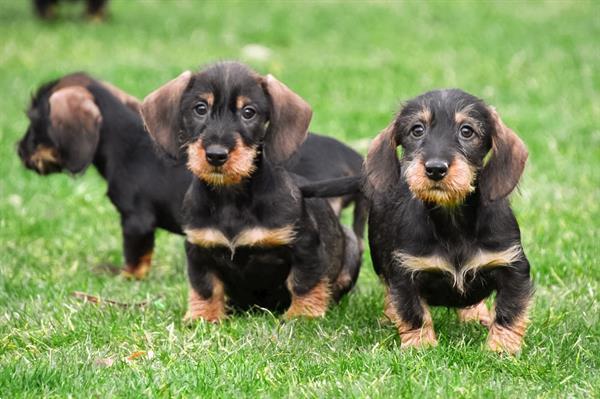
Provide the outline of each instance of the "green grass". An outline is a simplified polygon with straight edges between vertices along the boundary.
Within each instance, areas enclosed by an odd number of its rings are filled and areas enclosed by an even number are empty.
[[[166,2],[111,1],[112,18],[102,25],[80,22],[76,4],[64,4],[59,22],[43,23],[33,19],[27,1],[0,1],[0,295],[0,397],[136,397],[143,396],[305,397],[598,397],[600,393],[600,264],[600,129],[600,5],[592,2],[346,3]],[[221,59],[241,59],[263,73],[271,72],[311,102],[315,112],[311,130],[331,134],[364,151],[369,140],[389,122],[401,101],[433,88],[459,87],[480,96],[498,108],[505,122],[523,137],[532,154],[515,205],[537,289],[524,351],[517,359],[485,352],[485,331],[480,327],[459,325],[452,311],[437,308],[433,314],[440,345],[427,351],[401,351],[395,328],[381,322],[383,295],[367,254],[356,291],[323,320],[282,322],[277,315],[258,313],[236,315],[219,326],[200,324],[190,328],[182,325],[187,287],[181,237],[159,234],[153,271],[148,281],[132,282],[97,272],[93,265],[105,262],[121,264],[119,217],[105,195],[106,185],[93,169],[75,180],[63,174],[44,178],[22,169],[13,147],[28,125],[23,111],[34,88],[46,80],[74,70],[86,70],[141,97],[182,71]],[[72,291],[83,291],[124,302],[151,301],[144,310],[87,304],[71,297]],[[244,56],[243,46],[254,43],[271,48],[270,58],[258,61]],[[122,360],[137,351],[153,352],[130,362]]]

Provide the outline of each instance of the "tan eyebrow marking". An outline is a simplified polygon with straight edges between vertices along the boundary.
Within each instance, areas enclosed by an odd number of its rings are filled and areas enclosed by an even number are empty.
[[[482,121],[469,114],[473,110],[474,106],[473,104],[469,104],[461,109],[455,111],[454,120],[457,125],[468,124],[472,126],[477,132],[482,132]]]
[[[207,93],[202,93],[198,95],[199,98],[205,101],[208,105],[208,106],[212,107],[214,103],[214,94],[211,92],[205,92]]]
[[[480,250],[463,264],[457,268],[446,259],[438,255],[424,256],[415,256],[399,251],[394,251],[393,255],[398,265],[414,272],[423,271],[438,271],[450,274],[453,280],[453,284],[461,293],[464,292],[465,279],[469,272],[476,272],[480,269],[508,266],[521,258],[521,251],[520,246],[515,245],[501,251],[492,251]]]
[[[246,105],[250,103],[251,101],[248,97],[239,95],[236,100],[236,105],[237,109],[241,109]]]
[[[415,119],[417,119],[425,123],[426,124],[431,124],[432,120],[432,113],[430,109],[427,106],[423,105],[422,109],[418,112],[415,115]]]

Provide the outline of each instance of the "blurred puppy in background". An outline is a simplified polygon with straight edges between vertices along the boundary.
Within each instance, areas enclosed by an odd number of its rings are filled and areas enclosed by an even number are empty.
[[[156,227],[181,234],[179,214],[185,188],[189,185],[190,175],[186,169],[166,162],[155,153],[153,145],[144,129],[139,112],[140,101],[107,83],[99,81],[83,73],[75,73],[41,86],[33,98],[27,114],[31,122],[25,135],[18,145],[18,153],[25,166],[43,175],[64,171],[74,174],[81,174],[92,163],[108,184],[108,196],[121,215],[125,264],[123,272],[128,277],[143,278],[150,268]]]
[[[366,161],[366,190],[371,202],[369,237],[372,258],[375,270],[382,277],[386,287],[385,313],[398,327],[403,347],[433,345],[437,343],[428,306],[458,307],[461,320],[477,320],[490,327],[488,346],[491,350],[515,353],[520,350],[527,323],[527,312],[532,294],[529,263],[521,245],[520,230],[507,198],[519,181],[528,155],[523,143],[515,133],[504,124],[495,110],[476,97],[459,90],[442,90],[429,92],[407,102],[393,121],[372,143]],[[490,315],[483,301],[495,290],[496,294],[494,314]],[[403,148],[402,158],[397,159],[396,146]]]
[[[105,18],[108,0],[81,0],[86,3],[85,16],[92,20],[99,21]],[[56,9],[61,0],[33,0],[33,6],[36,13],[40,18],[47,19],[53,19],[56,15]],[[76,0],[69,0],[72,2]]]
[[[305,179],[289,172],[281,165],[298,151],[305,139],[312,114],[309,104],[272,76],[261,76],[242,64],[229,62],[214,65],[197,73],[185,72],[146,97],[142,106],[142,112],[148,131],[163,151],[173,157],[187,156],[187,166],[194,176],[184,201],[184,226],[190,287],[186,320],[220,321],[226,314],[226,296],[234,308],[246,309],[256,306],[277,310],[287,309],[285,317],[319,317],[324,315],[332,301],[336,301],[353,287],[358,276],[360,264],[360,247],[355,234],[341,225],[332,209],[324,199],[305,199],[299,186]]]
[[[184,162],[176,163],[158,156],[150,138],[144,129],[139,111],[140,103],[136,98],[108,83],[96,80],[83,73],[74,73],[41,86],[33,97],[27,113],[30,123],[25,135],[18,144],[18,153],[24,165],[42,175],[64,171],[74,174],[82,174],[89,165],[94,165],[108,183],[108,196],[121,215],[125,264],[123,274],[129,277],[142,278],[149,272],[154,246],[155,229],[159,228],[182,235],[180,212],[182,199],[191,181],[191,175]],[[362,157],[352,149],[333,139],[311,134],[300,150],[286,163],[286,167],[311,180],[318,180],[360,174]],[[367,212],[367,202],[361,194],[352,194],[330,200],[338,214],[344,206],[354,203],[354,226],[358,236],[362,239]]]

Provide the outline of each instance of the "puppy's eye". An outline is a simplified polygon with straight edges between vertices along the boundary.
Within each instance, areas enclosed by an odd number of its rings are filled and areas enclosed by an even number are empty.
[[[253,118],[256,114],[256,110],[252,107],[251,106],[247,106],[243,108],[241,114],[244,119],[249,120]]]
[[[205,116],[208,112],[208,106],[205,102],[201,102],[196,105],[195,105],[194,109],[195,113],[199,115],[200,116]]]
[[[463,125],[460,129],[460,134],[462,138],[469,139],[474,135],[474,129],[471,127],[467,125]]]
[[[425,129],[423,125],[421,124],[416,124],[411,128],[410,133],[413,137],[418,138],[422,137],[424,135],[425,131]]]

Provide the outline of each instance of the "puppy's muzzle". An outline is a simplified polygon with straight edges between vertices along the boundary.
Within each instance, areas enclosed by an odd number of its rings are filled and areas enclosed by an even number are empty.
[[[208,163],[213,166],[219,167],[225,164],[229,157],[229,151],[224,146],[220,145],[211,145],[206,148],[205,152],[205,156]]]
[[[448,163],[439,159],[434,159],[426,161],[425,166],[425,171],[428,178],[434,181],[439,181],[443,179],[447,175],[448,171]]]

